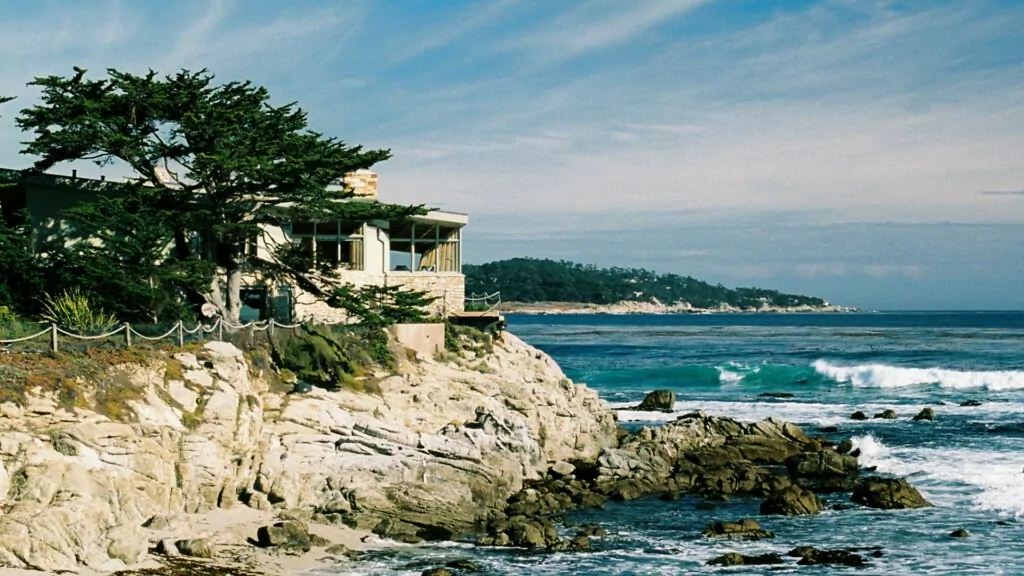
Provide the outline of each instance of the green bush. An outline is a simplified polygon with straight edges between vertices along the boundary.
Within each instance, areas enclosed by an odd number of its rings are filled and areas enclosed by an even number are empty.
[[[10,306],[4,305],[0,305],[0,324],[14,323],[19,321],[19,317]]]
[[[84,335],[91,335],[106,332],[112,329],[117,323],[116,317],[93,305],[88,295],[84,294],[77,288],[73,288],[55,296],[46,293],[42,300],[43,311],[40,319],[46,322],[56,324],[65,330]]]
[[[322,387],[335,389],[344,388],[360,391],[374,391],[360,377],[369,369],[376,367],[390,368],[394,366],[395,361],[391,352],[387,335],[383,330],[371,329],[358,332],[305,324],[292,336],[273,343],[273,360],[282,372],[292,372],[298,380]]]

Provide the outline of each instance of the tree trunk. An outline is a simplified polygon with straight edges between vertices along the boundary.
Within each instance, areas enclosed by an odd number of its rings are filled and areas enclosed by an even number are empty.
[[[227,283],[226,296],[226,306],[224,310],[225,319],[234,324],[240,324],[242,272],[238,256],[233,254],[230,259],[226,268]]]

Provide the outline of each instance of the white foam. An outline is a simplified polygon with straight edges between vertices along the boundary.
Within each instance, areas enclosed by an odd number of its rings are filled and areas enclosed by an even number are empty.
[[[993,451],[966,449],[908,448],[890,448],[870,435],[851,437],[854,448],[862,450],[858,459],[863,467],[876,467],[879,472],[908,477],[934,503],[951,507],[967,498],[974,509],[1007,512],[1017,517],[1024,517],[1024,455],[1011,451]]]
[[[851,405],[798,402],[722,401],[677,401],[671,413],[625,410],[624,408],[635,406],[635,402],[610,403],[610,406],[618,411],[620,420],[626,422],[659,423],[673,421],[681,415],[701,410],[713,415],[726,416],[743,421],[757,421],[772,417],[800,424],[809,424],[823,426],[832,426],[851,422],[849,415],[857,409],[873,414],[894,406],[890,404],[860,404],[856,406]],[[873,420],[872,424],[889,425],[897,421],[889,420]],[[918,407],[900,406],[899,410],[905,412],[918,411]]]
[[[817,360],[812,365],[817,372],[838,382],[848,382],[858,387],[895,388],[924,385],[937,385],[943,388],[958,389],[982,388],[990,390],[1011,390],[1024,389],[1024,371],[966,371],[937,368],[911,368],[877,364],[860,365],[847,367],[833,365],[824,360]]]

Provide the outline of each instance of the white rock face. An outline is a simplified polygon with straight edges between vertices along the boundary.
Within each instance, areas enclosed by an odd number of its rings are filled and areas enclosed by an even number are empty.
[[[593,457],[615,442],[616,419],[591,390],[568,381],[549,357],[507,333],[487,359],[491,374],[426,360],[380,382],[381,395],[315,389],[306,395],[274,395],[261,378],[253,378],[242,352],[227,343],[208,343],[200,355],[178,354],[182,378],[165,381],[163,365],[128,370],[134,383],[145,390],[141,400],[131,402],[137,421],[123,424],[86,410],[59,408],[55,398],[36,395],[24,410],[12,404],[0,406],[0,497],[5,497],[0,522],[0,565],[48,570],[76,570],[82,565],[99,570],[115,570],[137,561],[166,534],[160,531],[169,518],[237,505],[238,499],[254,508],[314,508],[324,513],[342,513],[351,524],[371,529],[383,520],[401,520],[436,536],[464,531],[491,506],[499,505],[527,479],[536,477],[556,462]]]

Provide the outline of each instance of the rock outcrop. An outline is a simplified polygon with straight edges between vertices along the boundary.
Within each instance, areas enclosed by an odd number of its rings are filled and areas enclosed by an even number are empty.
[[[652,411],[671,412],[675,403],[675,393],[669,390],[654,390],[646,395],[638,406],[632,409],[639,411]]]
[[[712,538],[749,539],[767,539],[774,538],[774,534],[770,531],[763,529],[759,523],[751,519],[745,518],[735,522],[730,522],[724,521],[715,523],[702,532],[705,537]]]
[[[888,509],[907,509],[927,507],[933,506],[917,490],[904,479],[873,477],[868,477],[856,480],[851,500],[855,502],[871,508]]]
[[[593,458],[616,443],[617,420],[593,391],[567,380],[552,359],[507,333],[486,359],[493,369],[490,374],[428,359],[406,365],[400,373],[380,380],[380,394],[314,389],[302,395],[272,392],[267,380],[234,345],[209,342],[198,351],[112,367],[100,382],[78,382],[82,389],[131,388],[121,407],[131,416],[120,422],[84,407],[63,405],[58,397],[31,390],[29,406],[4,405],[0,413],[0,494],[6,494],[0,521],[0,565],[47,570],[76,570],[82,565],[109,572],[136,563],[163,538],[171,517],[242,505],[258,509],[302,509],[364,529],[402,525],[419,538],[448,538],[471,530],[490,508],[504,508],[507,497],[521,489],[525,480],[540,478],[552,464]],[[216,551],[191,535],[188,540],[166,541],[167,554],[211,555]],[[268,543],[290,523],[268,529]]]

